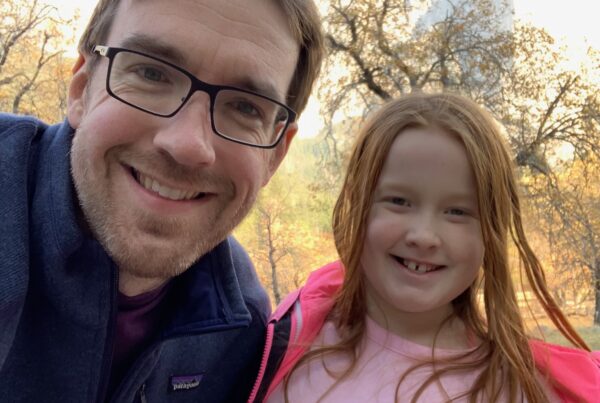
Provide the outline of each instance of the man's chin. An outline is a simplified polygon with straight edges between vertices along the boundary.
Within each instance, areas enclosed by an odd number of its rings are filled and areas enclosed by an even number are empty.
[[[133,212],[129,211],[112,214],[108,220],[104,217],[89,217],[98,219],[87,221],[99,223],[93,230],[97,238],[121,270],[141,278],[170,278],[181,274],[212,249],[226,238],[230,230],[229,226],[220,225],[217,217],[204,217],[203,221],[193,223],[179,219],[156,219],[139,211]],[[237,220],[233,220],[232,224],[237,224]]]
[[[139,231],[126,231],[108,236],[98,233],[100,241],[111,257],[121,272],[126,272],[131,275],[141,278],[171,278],[182,273],[213,247],[217,244],[209,243],[204,240],[193,239],[190,235],[179,234],[168,236],[164,233],[151,233]]]
[[[203,253],[198,253],[190,254],[190,252],[185,253],[174,253],[172,249],[167,251],[153,250],[149,252],[143,251],[136,253],[136,251],[116,251],[111,254],[118,268],[120,273],[126,272],[131,276],[147,279],[159,278],[168,279],[181,274],[196,262]]]

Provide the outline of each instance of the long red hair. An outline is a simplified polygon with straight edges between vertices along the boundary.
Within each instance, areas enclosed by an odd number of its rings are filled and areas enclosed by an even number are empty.
[[[499,126],[490,114],[473,102],[459,95],[449,94],[430,95],[418,93],[388,102],[372,115],[362,127],[351,154],[341,192],[333,211],[333,229],[337,251],[346,269],[344,282],[336,300],[333,317],[342,340],[339,344],[310,352],[298,365],[324,353],[346,352],[354,359],[342,378],[351,372],[357,359],[358,347],[365,330],[366,305],[364,277],[360,262],[372,199],[385,159],[394,140],[407,128],[422,127],[437,127],[460,139],[466,150],[476,180],[479,213],[485,250],[481,278],[453,301],[454,313],[483,343],[478,351],[484,351],[484,357],[465,364],[464,360],[436,371],[421,389],[444,373],[451,369],[481,368],[482,372],[473,386],[465,395],[473,402],[482,397],[495,398],[504,390],[512,403],[522,393],[528,402],[548,402],[546,393],[536,378],[536,371],[525,328],[519,308],[509,265],[508,251],[510,242],[517,248],[521,269],[535,296],[559,331],[574,345],[583,349],[590,350],[562,313],[548,291],[543,269],[527,241],[523,228],[518,190],[512,161]],[[476,299],[481,288],[483,292],[483,311]]]

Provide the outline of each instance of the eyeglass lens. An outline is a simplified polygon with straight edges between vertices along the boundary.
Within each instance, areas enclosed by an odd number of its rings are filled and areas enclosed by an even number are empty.
[[[109,79],[109,89],[117,98],[157,115],[169,115],[176,111],[185,101],[192,86],[192,79],[182,72],[166,64],[149,57],[126,51],[121,51],[114,56]],[[288,119],[288,112],[278,104],[266,98],[239,90],[221,89],[215,97],[212,114],[214,128],[220,135],[252,144],[261,145],[270,145],[276,142]]]

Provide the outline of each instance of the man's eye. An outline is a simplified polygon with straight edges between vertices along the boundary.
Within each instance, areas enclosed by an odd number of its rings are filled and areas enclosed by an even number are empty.
[[[243,101],[237,101],[233,103],[233,107],[238,111],[246,115],[253,116],[260,116],[259,110],[251,103]]]
[[[151,81],[159,82],[166,81],[166,77],[164,73],[158,69],[150,67],[140,67],[138,70],[138,74],[139,74],[145,79]]]

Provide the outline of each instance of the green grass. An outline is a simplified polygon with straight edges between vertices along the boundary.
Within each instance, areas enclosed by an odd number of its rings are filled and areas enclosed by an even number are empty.
[[[592,350],[600,350],[600,326],[593,326],[589,327],[576,327],[576,329],[581,336],[586,342]],[[571,345],[557,330],[548,328],[542,327],[543,333],[547,342],[558,344],[560,345],[571,346]]]

